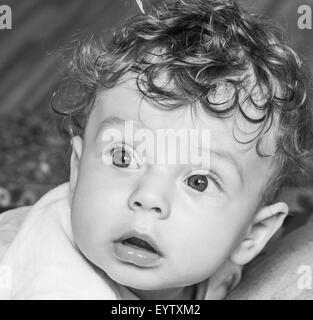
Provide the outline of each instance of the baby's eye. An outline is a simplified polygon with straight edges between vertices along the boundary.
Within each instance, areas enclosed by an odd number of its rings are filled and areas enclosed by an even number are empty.
[[[110,156],[111,160],[110,162],[115,166],[120,168],[137,169],[138,169],[140,165],[139,165],[138,161],[136,161],[133,151],[128,151],[127,148],[126,149],[124,145],[120,146],[114,147],[108,152]]]
[[[186,184],[192,188],[200,192],[203,192],[208,189],[209,186],[211,190],[214,186],[210,185],[211,184],[215,184],[215,185],[220,191],[220,186],[216,179],[208,175],[200,174],[196,174],[188,177],[185,181]]]

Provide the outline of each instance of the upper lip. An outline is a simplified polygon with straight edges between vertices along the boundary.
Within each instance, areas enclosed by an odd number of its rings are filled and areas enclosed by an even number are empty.
[[[138,238],[147,242],[158,254],[162,256],[162,253],[159,248],[155,242],[149,235],[137,232],[136,230],[132,230],[123,234],[117,241],[117,242],[126,240],[126,239],[134,237]]]

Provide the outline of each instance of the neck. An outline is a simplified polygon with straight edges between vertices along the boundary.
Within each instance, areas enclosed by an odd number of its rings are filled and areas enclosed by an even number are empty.
[[[195,290],[195,286],[187,286],[189,287],[172,288],[168,289],[156,290],[142,290],[129,287],[126,288],[136,295],[139,299],[144,300],[191,300],[194,298]]]

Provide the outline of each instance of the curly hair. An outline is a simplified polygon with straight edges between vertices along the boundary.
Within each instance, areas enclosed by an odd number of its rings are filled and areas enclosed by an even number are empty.
[[[136,76],[137,86],[143,97],[163,109],[170,110],[185,105],[198,106],[214,117],[230,117],[237,111],[248,121],[258,125],[258,130],[252,140],[238,142],[249,143],[255,140],[257,153],[261,156],[260,143],[262,138],[272,125],[274,114],[279,115],[279,120],[275,155],[278,169],[264,195],[264,202],[271,202],[276,198],[283,183],[296,174],[310,179],[312,175],[310,164],[312,160],[313,126],[313,115],[310,93],[311,79],[307,68],[297,55],[286,43],[279,28],[273,22],[255,14],[249,13],[232,0],[165,0],[158,6],[151,9],[149,13],[135,16],[129,19],[109,37],[101,33],[87,37],[81,37],[73,42],[74,49],[68,61],[64,79],[53,95],[52,107],[56,113],[67,117],[71,135],[82,135],[98,91],[115,86],[123,80],[125,75],[132,73]],[[221,84],[232,86],[233,96],[223,103],[212,101]],[[248,102],[262,115],[258,118],[250,117],[243,107],[243,102]],[[263,99],[257,101],[252,94],[256,87],[262,93]],[[160,83],[159,78],[165,75],[167,80]],[[252,89],[251,72],[255,81]]]

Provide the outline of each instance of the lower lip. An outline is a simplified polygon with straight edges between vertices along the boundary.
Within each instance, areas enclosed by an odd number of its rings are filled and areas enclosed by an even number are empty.
[[[141,267],[155,267],[159,265],[160,265],[161,259],[160,255],[156,253],[151,252],[147,250],[135,247],[125,244],[121,242],[116,242],[114,243],[113,244],[113,252],[116,257],[117,258],[122,261],[134,264]]]

